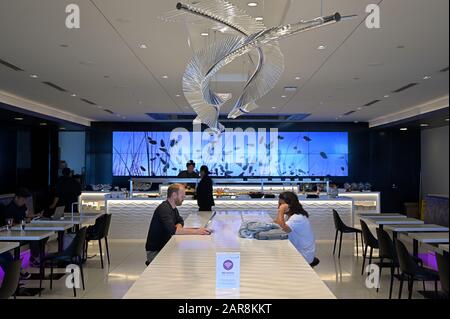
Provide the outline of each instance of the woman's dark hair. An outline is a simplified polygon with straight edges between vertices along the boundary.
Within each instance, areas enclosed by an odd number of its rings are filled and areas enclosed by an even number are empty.
[[[209,170],[207,166],[206,165],[202,165],[200,168],[200,172],[204,172],[207,177],[209,174]]]
[[[289,211],[294,214],[300,214],[309,217],[309,215],[304,209],[300,202],[299,203],[298,197],[295,193],[291,192],[284,192],[279,195],[279,199],[283,200],[289,207]]]

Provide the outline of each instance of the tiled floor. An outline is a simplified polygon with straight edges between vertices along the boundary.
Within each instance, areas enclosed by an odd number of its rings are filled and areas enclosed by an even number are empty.
[[[145,268],[145,262],[144,241],[132,240],[110,240],[111,266],[101,270],[99,256],[89,259],[85,265],[86,291],[78,290],[77,298],[121,298],[138,278]],[[321,278],[338,298],[360,299],[365,298],[388,298],[389,277],[387,269],[382,277],[380,290],[377,294],[376,289],[368,289],[365,285],[366,276],[361,276],[362,257],[357,257],[353,241],[349,238],[343,242],[341,258],[332,257],[333,241],[317,241],[317,255],[321,262],[315,269]],[[65,286],[65,276],[59,280],[54,282],[53,290],[48,289],[50,284],[44,281],[44,290],[41,298],[73,298],[73,291]],[[98,254],[98,247],[96,243],[89,246],[89,255]],[[25,287],[38,287],[40,281],[27,281]],[[395,280],[393,296],[397,299],[399,282]],[[426,290],[433,290],[434,285],[428,282]],[[423,298],[419,293],[415,292],[412,298]],[[417,282],[416,287],[422,289],[422,284]],[[407,298],[406,286],[403,297]],[[64,268],[57,271],[64,272]]]

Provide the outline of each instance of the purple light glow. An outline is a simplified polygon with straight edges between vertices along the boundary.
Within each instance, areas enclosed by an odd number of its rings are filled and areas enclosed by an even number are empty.
[[[30,250],[26,250],[20,253],[20,257],[22,261],[22,268],[28,268],[29,266],[30,254]],[[4,272],[2,268],[0,266],[0,283],[4,282],[3,281],[4,276]],[[1,283],[0,285],[1,287]]]
[[[437,261],[436,258],[435,253],[431,252],[427,252],[429,253],[423,253],[419,254],[419,259],[420,257],[423,261],[425,267],[426,266],[436,271],[438,271]]]

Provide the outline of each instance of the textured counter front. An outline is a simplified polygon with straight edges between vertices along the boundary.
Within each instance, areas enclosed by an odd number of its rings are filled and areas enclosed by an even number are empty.
[[[154,211],[159,204],[164,200],[160,199],[108,199],[106,203],[107,212],[113,215],[111,223],[110,238],[115,239],[146,239],[150,222]],[[331,199],[321,198],[319,199],[301,199],[300,201],[306,210],[310,215],[310,220],[317,240],[333,240],[335,231],[332,213],[332,209],[336,209],[345,223],[351,226],[354,221],[353,200],[349,198],[341,198]],[[224,211],[228,210],[251,211],[265,211],[273,218],[275,217],[278,205],[278,199],[216,199],[214,210],[219,210]],[[185,200],[182,206],[178,208],[181,216],[185,218],[190,214],[198,211],[197,201],[193,200]]]
[[[252,214],[229,212],[218,212],[212,223],[213,234],[209,236],[173,236],[164,248],[125,295],[125,299],[203,299],[226,298],[263,299],[273,299],[277,298],[296,299],[304,298],[313,299],[335,299],[332,293],[288,240],[261,241],[250,239],[243,239],[236,236],[242,219],[265,220],[271,219],[268,215],[260,212]],[[216,272],[215,265],[216,252],[226,251],[240,252],[241,258],[240,290],[216,290],[215,276]],[[186,226],[199,226],[205,223],[210,214],[204,212],[191,215],[186,221]]]

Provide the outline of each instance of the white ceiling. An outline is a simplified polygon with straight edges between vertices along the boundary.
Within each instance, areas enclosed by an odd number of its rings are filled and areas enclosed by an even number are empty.
[[[94,121],[149,121],[145,113],[192,113],[181,91],[181,80],[185,67],[193,52],[188,43],[188,33],[184,24],[163,22],[158,17],[173,9],[177,1],[167,0],[18,0],[0,2],[0,58],[22,68],[26,72],[15,72],[0,65],[0,91],[42,104]],[[357,14],[358,18],[297,35],[281,41],[281,47],[285,57],[285,71],[277,86],[266,96],[257,102],[261,106],[253,114],[275,114],[312,113],[305,121],[369,121],[419,105],[448,95],[449,76],[438,71],[449,65],[449,0],[323,0],[323,13]],[[232,1],[253,16],[264,16],[266,27],[318,17],[321,13],[321,0],[259,0],[258,8],[248,8],[245,0]],[[227,81],[247,74],[248,59],[241,59],[225,69],[223,74],[215,84],[219,92],[232,92],[236,97],[244,82]],[[381,2],[381,29],[367,29],[364,22],[366,4]],[[65,6],[77,2],[81,11],[81,29],[67,29],[65,25]],[[40,81],[50,81],[78,95],[74,97],[44,85]],[[339,115],[358,108],[375,99],[382,99],[379,103],[338,119]],[[411,82],[419,82],[418,86],[401,93],[389,93]],[[284,86],[299,86],[298,91],[282,99]],[[206,37],[198,35],[190,39],[195,46],[207,41]],[[93,101],[101,107],[93,106],[80,101],[80,97]],[[112,110],[120,115],[110,115],[100,108]],[[321,43],[327,46],[325,50],[316,50]],[[38,74],[38,79],[29,78],[29,74]],[[432,79],[422,80],[425,75],[431,75]],[[138,48],[144,42],[148,49]],[[231,109],[229,105],[224,108],[224,113]]]

